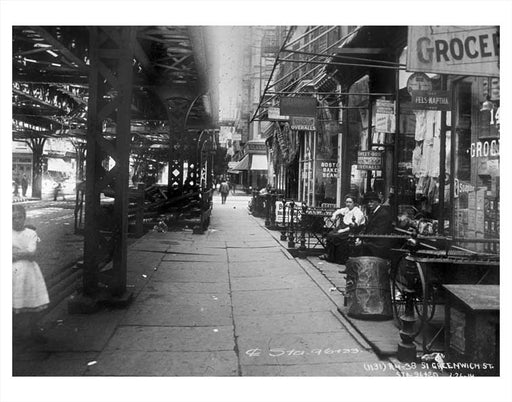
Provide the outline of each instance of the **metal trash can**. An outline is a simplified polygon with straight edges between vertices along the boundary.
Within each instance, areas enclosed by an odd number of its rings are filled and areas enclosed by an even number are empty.
[[[346,291],[348,298],[348,315],[352,317],[371,320],[387,320],[393,317],[391,301],[391,294],[389,278],[389,261],[378,257],[363,256],[361,257],[349,258],[346,264],[347,283],[346,287]]]

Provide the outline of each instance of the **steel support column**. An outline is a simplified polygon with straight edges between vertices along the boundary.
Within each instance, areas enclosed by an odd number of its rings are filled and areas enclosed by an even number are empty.
[[[167,113],[170,127],[169,138],[169,163],[168,186],[168,192],[170,196],[177,195],[181,195],[183,191],[183,184],[184,180],[183,173],[184,151],[183,146],[185,138],[185,133],[186,129],[185,125],[187,113],[190,103],[189,99],[181,98],[172,98],[167,100]]]
[[[135,30],[131,27],[91,27],[89,54],[90,61],[87,144],[86,169],[85,232],[83,290],[85,295],[91,296],[97,293],[100,282],[104,283],[112,296],[120,296],[126,291],[127,239],[127,223],[130,137],[130,126],[132,95],[133,61],[133,47],[135,40]],[[106,190],[114,196],[113,210],[110,214],[104,214],[100,202],[100,194]],[[100,263],[113,259],[112,269],[104,276],[99,275]],[[115,133],[105,133],[103,127],[107,120],[116,122]],[[116,164],[109,170],[104,167],[102,163],[110,157]],[[111,224],[104,227],[106,219]]]
[[[33,138],[29,140],[25,141],[33,153],[32,164],[32,197],[37,198],[42,198],[42,179],[43,151],[46,138],[42,137],[38,138]]]
[[[85,178],[84,174],[86,147],[86,143],[81,142],[74,140],[71,141],[76,153],[76,182],[82,182]]]

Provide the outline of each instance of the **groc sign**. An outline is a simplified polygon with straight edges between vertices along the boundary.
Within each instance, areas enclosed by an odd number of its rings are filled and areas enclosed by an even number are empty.
[[[499,34],[496,26],[409,26],[408,38],[407,70],[423,72],[481,76],[499,76]]]

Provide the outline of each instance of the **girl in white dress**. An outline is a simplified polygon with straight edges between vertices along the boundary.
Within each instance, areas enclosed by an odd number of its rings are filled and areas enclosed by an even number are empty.
[[[41,331],[37,325],[39,316],[39,312],[48,307],[49,302],[49,298],[44,278],[38,265],[34,260],[37,244],[40,240],[35,230],[25,226],[26,212],[23,206],[17,204],[13,205],[12,216],[12,269],[13,303],[13,322],[15,333],[15,337],[22,336],[27,336],[37,341],[44,341]]]

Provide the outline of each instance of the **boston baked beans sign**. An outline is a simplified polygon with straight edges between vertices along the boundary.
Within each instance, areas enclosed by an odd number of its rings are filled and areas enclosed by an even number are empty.
[[[407,71],[442,73],[460,75],[489,76],[499,77],[499,33],[496,26],[409,26],[408,36]]]

